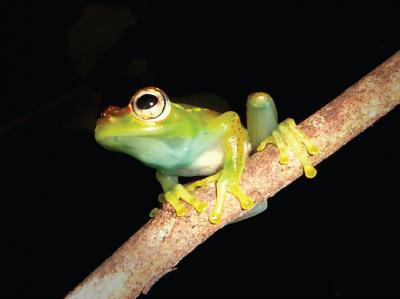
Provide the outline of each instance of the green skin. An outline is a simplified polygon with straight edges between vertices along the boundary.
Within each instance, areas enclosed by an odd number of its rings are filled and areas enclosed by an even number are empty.
[[[172,103],[160,89],[151,87],[138,92],[149,90],[164,94],[165,102],[169,109],[160,118],[144,119],[138,115],[133,107],[133,100],[125,107],[120,109],[116,107],[109,108],[97,122],[95,133],[96,141],[107,149],[125,153],[141,161],[145,164],[157,170],[156,176],[162,186],[164,192],[164,197],[175,209],[178,216],[184,216],[188,211],[181,201],[185,201],[191,205],[200,213],[208,207],[189,193],[195,189],[216,181],[217,196],[215,204],[209,218],[210,222],[215,224],[220,221],[227,192],[233,194],[240,201],[242,209],[251,209],[254,204],[253,200],[244,194],[239,184],[246,160],[252,147],[254,149],[277,128],[277,115],[275,106],[271,97],[265,93],[253,93],[248,97],[247,106],[248,130],[243,127],[237,114],[231,111],[221,114],[214,111],[182,104]],[[178,183],[178,176],[200,176],[211,176],[199,181],[183,186]],[[266,203],[258,206],[251,212],[250,216],[260,213],[266,208]],[[274,143],[273,139],[264,143]]]

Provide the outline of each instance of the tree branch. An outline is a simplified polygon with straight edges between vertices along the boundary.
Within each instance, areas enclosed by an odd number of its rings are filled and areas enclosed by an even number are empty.
[[[109,258],[70,293],[66,297],[67,299],[78,298],[135,298],[142,293],[146,293],[157,280],[165,274],[173,270],[180,260],[215,232],[231,221],[245,213],[240,207],[238,201],[229,195],[221,222],[217,225],[213,225],[207,220],[215,199],[215,187],[207,187],[194,192],[198,198],[207,202],[210,208],[202,214],[198,214],[191,209],[189,214],[182,218],[177,218],[174,211],[169,205],[165,205],[162,212],[158,216],[147,223],[138,231]],[[324,107],[303,122],[299,126],[306,134],[312,137],[320,149],[320,154],[311,158],[314,165],[325,159],[400,103],[400,52],[397,52],[385,62]],[[287,165],[279,165],[278,160],[278,153],[275,147],[269,145],[263,152],[257,153],[249,158],[241,181],[244,191],[258,203],[270,197],[302,175],[302,166],[293,156]]]

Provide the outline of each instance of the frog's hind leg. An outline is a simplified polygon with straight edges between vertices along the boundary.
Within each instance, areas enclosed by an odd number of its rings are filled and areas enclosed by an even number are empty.
[[[278,123],[278,119],[276,107],[274,102],[272,98],[269,94],[262,92],[256,92],[249,95],[247,99],[247,130],[249,134],[252,147],[253,151],[255,151],[260,142],[264,140],[271,135],[273,131],[277,128]]]
[[[293,119],[289,118],[278,125],[278,128],[272,132],[272,136],[270,136],[261,142],[256,151],[261,151],[270,143],[274,144],[278,147],[280,155],[280,163],[285,164],[289,161],[288,152],[288,148],[292,149],[296,157],[301,163],[307,178],[312,178],[316,176],[317,172],[313,166],[307,154],[314,155],[318,154],[319,150],[317,146],[313,143],[311,139],[298,129]]]
[[[271,96],[263,92],[256,92],[249,95],[247,99],[247,128],[249,135],[251,144],[254,151],[256,150],[258,145],[269,136],[270,136],[277,127],[278,123],[278,118],[275,104]],[[268,206],[268,204],[266,200],[258,204],[244,215],[230,223],[238,222],[254,216],[266,210]]]
[[[307,152],[311,155],[317,154],[319,150],[317,146],[313,144],[312,140],[296,127],[294,120],[289,118],[278,125],[276,108],[273,100],[268,94],[261,92],[257,92],[249,95],[247,102],[247,117],[248,129],[253,149],[259,151],[263,150],[267,144],[271,143],[277,146],[279,150],[279,160],[281,164],[286,164],[289,160],[289,149],[292,149],[297,159],[299,159],[303,166],[306,177],[311,178],[315,177],[317,172],[311,163],[308,157]],[[308,150],[304,150],[303,145]]]

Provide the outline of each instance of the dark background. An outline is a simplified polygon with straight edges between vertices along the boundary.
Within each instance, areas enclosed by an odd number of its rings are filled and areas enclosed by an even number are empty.
[[[245,1],[225,2],[86,1],[74,4],[66,1],[44,4],[10,1],[7,7],[4,62],[7,81],[0,112],[1,183],[2,191],[2,257],[5,262],[0,297],[50,298],[63,296],[99,265],[148,220],[148,213],[155,205],[160,188],[152,170],[130,157],[106,151],[95,143],[92,132],[95,120],[103,108],[110,104],[125,105],[134,91],[146,85],[158,85],[173,97],[206,92],[220,96],[244,119],[245,97],[254,90],[265,90],[275,98],[281,120],[289,116],[301,121],[335,97],[399,49],[398,12],[395,2],[305,1],[281,1],[277,4]],[[190,297],[330,297],[399,296],[400,247],[398,243],[398,161],[397,134],[399,113],[397,108],[317,167],[319,174],[313,181],[301,178],[273,197],[267,212],[248,220],[225,228],[214,235],[183,260],[175,271],[165,276],[153,286],[147,298]]]

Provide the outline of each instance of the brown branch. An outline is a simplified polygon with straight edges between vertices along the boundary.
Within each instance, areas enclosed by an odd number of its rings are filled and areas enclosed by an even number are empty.
[[[208,220],[209,210],[201,214],[193,212],[182,218],[176,218],[174,212],[167,204],[164,209],[155,219],[151,219],[110,257],[68,295],[67,299],[76,298],[135,298],[143,292],[146,293],[159,278],[173,269],[181,259],[215,232],[245,212],[241,210],[237,200],[229,195],[221,224],[211,225]],[[389,59],[324,107],[300,124],[301,129],[314,138],[321,151],[319,155],[312,158],[314,164],[318,164],[399,104],[400,100],[400,51]],[[246,193],[258,202],[265,200],[302,175],[302,168],[298,161],[292,158],[288,165],[279,165],[278,160],[278,151],[272,146],[268,146],[265,151],[255,154],[248,159],[241,183]],[[215,187],[207,187],[196,191],[196,197],[207,202],[211,208],[215,197]]]

